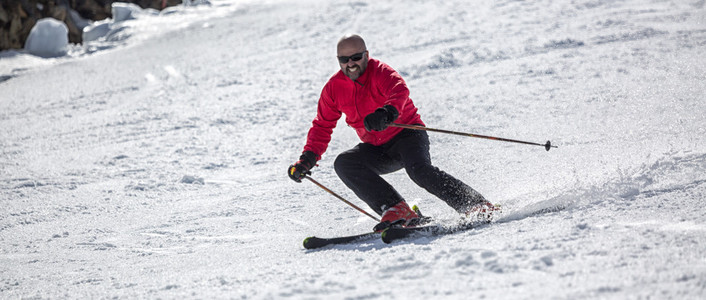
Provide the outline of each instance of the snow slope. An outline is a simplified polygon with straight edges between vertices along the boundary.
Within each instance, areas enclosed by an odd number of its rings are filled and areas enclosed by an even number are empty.
[[[464,299],[611,298],[703,299],[706,295],[706,120],[706,34],[704,0],[540,1],[265,1],[222,0],[210,6],[180,7],[159,15],[148,14],[121,24],[111,35],[74,48],[63,58],[41,59],[19,52],[0,53],[0,298],[132,298],[377,299],[434,298]],[[425,122],[432,127],[555,144],[560,147],[547,152],[538,147],[430,133],[434,163],[504,206],[504,214],[492,226],[439,238],[419,238],[387,245],[379,241],[307,251],[300,244],[306,236],[334,236],[369,231],[374,222],[307,181],[297,185],[285,175],[286,167],[299,157],[323,82],[338,68],[334,57],[336,40],[346,32],[358,32],[366,39],[371,55],[390,64],[404,76]],[[364,205],[336,178],[331,165],[336,155],[358,143],[354,131],[341,123],[312,177],[357,204]],[[410,201],[440,220],[455,221],[456,213],[398,172],[385,177]]]

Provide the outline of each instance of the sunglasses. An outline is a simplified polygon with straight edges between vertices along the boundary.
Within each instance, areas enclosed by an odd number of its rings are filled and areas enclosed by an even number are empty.
[[[362,59],[364,55],[367,51],[362,51],[364,52],[357,53],[350,56],[337,56],[339,62],[342,64],[348,63],[349,60],[356,61],[358,61]]]

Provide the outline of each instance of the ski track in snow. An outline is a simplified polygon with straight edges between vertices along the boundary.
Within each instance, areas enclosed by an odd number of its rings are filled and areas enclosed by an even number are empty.
[[[208,6],[177,8],[167,14],[130,21],[105,40],[72,49],[70,57],[41,60],[16,51],[0,54],[0,298],[241,298],[392,299],[415,298],[483,299],[610,298],[703,299],[706,295],[706,213],[702,203],[706,194],[706,59],[705,1],[480,1],[469,4],[463,1],[220,1]],[[300,244],[306,236],[335,236],[369,231],[374,222],[309,183],[295,184],[284,173],[302,149],[322,85],[336,69],[335,42],[346,31],[363,34],[371,54],[395,67],[405,78],[424,121],[431,127],[540,142],[550,139],[558,148],[547,152],[537,147],[430,133],[434,164],[472,185],[492,201],[503,204],[503,214],[490,226],[442,237],[422,237],[387,245],[378,240],[305,251]],[[341,121],[313,177],[358,205],[364,205],[337,179],[331,165],[336,155],[358,143],[355,133]],[[385,176],[410,202],[420,205],[424,213],[450,222],[458,218],[452,210],[414,185],[402,171]]]

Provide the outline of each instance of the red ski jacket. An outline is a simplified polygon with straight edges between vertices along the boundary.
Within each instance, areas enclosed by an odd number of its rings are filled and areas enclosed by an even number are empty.
[[[346,123],[356,131],[362,142],[379,146],[389,141],[403,129],[401,128],[389,127],[382,131],[366,131],[363,120],[366,116],[384,105],[392,105],[398,110],[399,116],[395,123],[424,125],[416,108],[409,96],[409,91],[403,79],[396,71],[386,64],[371,58],[368,62],[367,68],[356,81],[351,80],[340,70],[331,77],[322,90],[318,104],[317,114],[308,133],[307,142],[303,151],[312,151],[320,158],[326,150],[330,141],[333,130],[342,114],[346,115]]]

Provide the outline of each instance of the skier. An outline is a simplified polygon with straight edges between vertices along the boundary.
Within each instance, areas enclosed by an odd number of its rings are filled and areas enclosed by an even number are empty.
[[[458,212],[466,216],[490,215],[494,209],[493,205],[474,189],[431,164],[429,149],[429,141],[426,131],[388,127],[391,122],[424,126],[415,106],[409,96],[409,91],[404,80],[396,71],[386,64],[370,57],[365,42],[361,36],[354,34],[341,37],[337,45],[337,54],[340,70],[333,75],[324,86],[318,102],[317,114],[307,135],[307,141],[300,159],[288,168],[288,176],[299,183],[316,164],[328,147],[333,130],[342,114],[346,115],[346,123],[355,130],[362,142],[351,149],[340,154],[334,161],[334,169],[342,181],[362,200],[381,216],[381,222],[374,227],[374,231],[379,232],[392,225],[411,226],[419,221],[418,213],[412,210],[400,194],[387,182],[380,175],[397,171],[404,168],[410,178],[418,185],[445,202]]]

